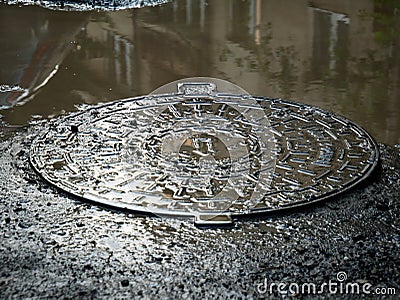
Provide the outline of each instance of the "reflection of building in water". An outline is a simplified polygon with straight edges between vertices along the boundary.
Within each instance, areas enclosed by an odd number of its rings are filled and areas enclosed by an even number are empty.
[[[344,5],[333,8],[326,7],[321,3],[313,3],[311,7],[308,1],[259,1],[255,0],[246,2],[238,1],[233,1],[229,4],[225,3],[229,16],[230,24],[228,24],[227,42],[225,43],[223,33],[218,39],[222,53],[227,54],[218,65],[228,74],[237,74],[236,78],[230,78],[239,84],[246,85],[248,78],[253,78],[250,83],[251,88],[266,94],[290,97],[295,95],[299,97],[303,96],[305,87],[299,83],[320,79],[332,72],[345,74],[350,53],[348,47],[352,47],[348,40],[351,17],[357,18],[360,9],[367,9],[360,2],[357,7],[349,9],[348,5]],[[265,84],[265,79],[251,74],[255,71],[265,71],[266,78],[277,84]],[[356,20],[354,24],[353,33],[361,28]],[[249,10],[248,17],[242,13]]]
[[[125,39],[118,35],[114,35],[114,39],[113,44],[114,48],[115,56],[121,58],[115,60],[115,66],[116,82],[119,84],[125,84],[129,86],[133,86],[132,73],[132,56],[133,44],[129,40]]]
[[[137,70],[134,59],[134,43],[135,35],[134,26],[132,20],[132,12],[128,11],[124,11],[117,14],[107,13],[99,13],[99,21],[88,23],[85,30],[79,38],[81,45],[81,50],[77,53],[86,69],[90,73],[90,77],[95,76],[96,80],[105,83],[98,87],[100,95],[102,90],[108,89],[116,87],[126,93],[130,92],[136,88],[135,83],[137,79]],[[84,100],[91,102],[89,98]]]
[[[389,111],[398,111],[396,97],[399,93],[399,70],[398,48],[381,47],[374,39],[378,26],[372,17],[360,18],[362,12],[366,17],[377,11],[377,5],[372,1],[352,1],[300,0],[296,1],[280,0],[216,1],[176,0],[169,4],[158,7],[115,13],[100,13],[94,16],[97,22],[89,22],[82,44],[86,54],[85,65],[105,84],[101,88],[112,87],[115,97],[148,93],[165,83],[184,77],[201,76],[210,76],[228,79],[255,94],[303,99],[309,102],[343,114],[365,126],[369,123],[368,116],[376,120],[382,119],[381,108],[387,106],[389,119],[380,120],[376,126],[398,128],[400,120]],[[386,90],[389,81],[397,80],[391,94]],[[375,75],[386,62],[387,74]],[[378,90],[379,103],[374,100]]]
[[[346,64],[348,41],[348,30],[350,19],[344,14],[329,11],[317,8],[310,8],[312,17],[313,29],[312,65],[313,71],[312,73],[315,79],[319,78],[324,75],[324,70],[328,69],[332,71],[337,65],[337,61],[341,59],[341,65]]]
[[[141,18],[141,11],[127,11],[115,13],[103,13],[99,21],[88,23],[84,34],[79,38],[83,48],[80,54],[84,64],[90,72],[106,85],[100,88],[107,86],[117,90],[115,96],[138,94],[151,92],[155,88],[165,83],[178,78],[198,75],[198,70],[204,68],[203,74],[208,73],[208,64],[204,63],[202,52],[202,42],[189,40],[190,35],[184,36],[175,29],[160,25],[153,20],[149,21],[145,18]],[[147,12],[158,20],[157,15],[153,10],[164,16],[168,14],[170,18],[175,19],[185,27],[197,29],[204,25],[205,6],[204,1],[200,1],[200,5],[192,6],[191,1],[186,1],[187,6],[182,7],[176,4],[171,5],[172,10],[163,11],[164,7],[153,8]],[[111,28],[108,23],[114,24]]]
[[[86,40],[91,40],[96,46],[105,45],[113,55],[102,57],[113,62],[94,63],[98,57],[89,51],[89,66],[94,69],[102,68],[103,74],[115,74],[107,80],[127,87],[140,93],[148,92],[159,85],[180,77],[202,75],[225,77],[248,89],[269,94],[279,93],[287,97],[295,93],[300,97],[303,89],[293,90],[292,81],[302,81],[299,76],[311,73],[311,79],[316,80],[331,71],[345,72],[349,53],[348,44],[350,15],[358,13],[359,7],[348,13],[344,10],[335,11],[315,6],[310,7],[307,1],[285,2],[275,0],[267,1],[256,0],[246,1],[210,1],[176,0],[171,5],[116,14],[106,13],[105,22],[92,22],[88,24]],[[279,90],[271,90],[271,86],[265,85],[265,77],[254,71],[269,71],[267,75],[282,82]],[[107,22],[111,22],[114,26],[110,29]]]

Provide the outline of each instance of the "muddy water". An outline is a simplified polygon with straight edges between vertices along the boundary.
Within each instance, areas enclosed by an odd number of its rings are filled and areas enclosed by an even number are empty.
[[[160,6],[116,11],[63,12],[32,6],[23,7],[0,5],[0,107],[3,121],[11,125],[25,125],[35,118],[49,117],[75,110],[75,105],[98,103],[148,93],[168,82],[190,76],[210,76],[228,80],[239,85],[252,94],[293,99],[325,108],[343,115],[364,127],[380,142],[391,144],[400,143],[400,19],[396,1],[381,1],[382,5],[370,0],[349,1],[287,1],[277,0],[225,1],[177,0]]]

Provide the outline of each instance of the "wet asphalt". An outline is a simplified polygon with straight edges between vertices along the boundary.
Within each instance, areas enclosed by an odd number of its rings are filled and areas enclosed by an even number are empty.
[[[239,220],[231,228],[196,228],[191,221],[141,216],[108,210],[83,203],[47,185],[33,171],[28,160],[28,150],[36,129],[31,128],[11,134],[0,142],[0,290],[0,299],[26,298],[37,299],[59,298],[64,299],[245,299],[261,298],[330,299],[378,298],[395,299],[400,296],[400,147],[380,146],[381,168],[367,182],[343,195],[319,205],[288,213],[255,219]],[[356,295],[324,290],[321,294],[306,293],[282,294],[273,286],[273,295],[264,289],[272,283],[299,284],[312,283],[319,287],[329,281],[339,284],[338,272],[346,276],[342,283],[370,284],[370,294]],[[392,292],[396,289],[397,295],[383,296],[375,294],[377,288]]]

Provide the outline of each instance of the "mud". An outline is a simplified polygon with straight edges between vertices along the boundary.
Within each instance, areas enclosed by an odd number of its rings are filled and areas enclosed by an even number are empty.
[[[34,125],[28,129],[20,130],[0,142],[0,205],[2,213],[0,217],[0,298],[70,298],[77,299],[100,298],[154,298],[161,299],[240,298],[248,299],[272,296],[258,292],[257,286],[265,282],[323,283],[336,280],[337,272],[346,272],[348,282],[369,283],[374,287],[390,287],[400,291],[400,259],[399,255],[400,237],[400,148],[380,145],[381,169],[370,181],[342,196],[320,205],[289,214],[237,221],[232,228],[196,228],[190,220],[163,219],[111,211],[80,202],[48,186],[33,171],[28,162],[27,150],[36,132]],[[332,294],[325,292],[316,298],[355,298],[348,294]],[[315,299],[315,295],[304,296]],[[377,295],[366,295],[373,299]],[[275,298],[281,296],[275,291]]]

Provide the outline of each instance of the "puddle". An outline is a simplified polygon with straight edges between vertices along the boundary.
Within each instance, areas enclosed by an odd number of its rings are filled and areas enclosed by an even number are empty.
[[[166,83],[185,77],[206,76],[225,79],[242,87],[254,95],[291,99],[320,107],[342,115],[360,125],[380,142],[392,145],[400,143],[400,114],[397,95],[400,85],[398,73],[399,61],[398,25],[393,18],[393,8],[384,9],[367,1],[360,1],[350,7],[317,1],[299,1],[282,8],[274,1],[190,1],[176,0],[152,7],[114,11],[65,12],[45,9],[36,6],[22,6],[1,4],[0,17],[5,26],[0,27],[1,71],[0,84],[17,85],[24,89],[33,90],[43,82],[58,64],[59,69],[43,87],[16,107],[17,102],[0,99],[0,106],[12,107],[1,111],[5,122],[14,125],[27,125],[34,114],[45,118],[52,117],[75,110],[75,104],[93,104],[147,94]]]

